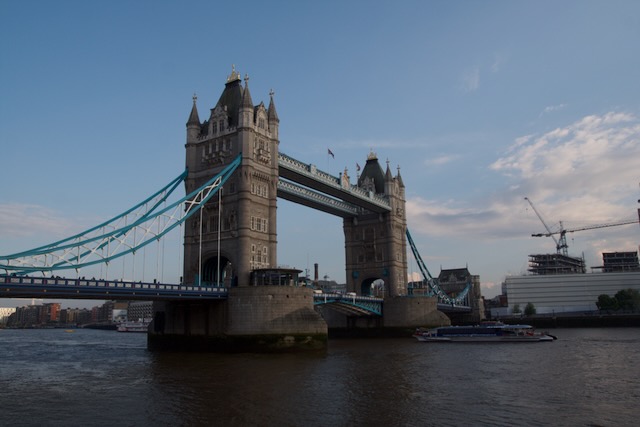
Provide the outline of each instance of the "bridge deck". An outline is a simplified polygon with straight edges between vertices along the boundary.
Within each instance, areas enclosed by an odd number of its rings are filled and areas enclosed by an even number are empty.
[[[189,299],[209,300],[214,299],[226,299],[228,295],[227,289],[223,287],[215,287],[136,282],[58,278],[40,278],[24,276],[16,276],[0,275],[0,297],[7,298],[87,299],[106,300],[166,300]]]

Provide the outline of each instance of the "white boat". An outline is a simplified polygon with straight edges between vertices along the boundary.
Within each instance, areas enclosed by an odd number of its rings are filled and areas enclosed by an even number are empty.
[[[147,332],[151,319],[140,319],[137,321],[129,321],[118,324],[117,331],[120,332]]]
[[[425,330],[420,329],[415,332],[413,336],[420,342],[537,342],[554,341],[556,337],[547,333],[538,332],[530,325],[523,324],[509,325],[499,322],[488,322],[479,325],[471,326],[448,326]]]

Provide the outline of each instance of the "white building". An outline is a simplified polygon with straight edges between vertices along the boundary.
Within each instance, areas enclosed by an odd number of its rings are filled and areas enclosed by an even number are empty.
[[[8,319],[8,317],[16,311],[16,308],[8,308],[0,307],[0,325],[5,325]]]
[[[640,291],[640,271],[632,272],[617,272],[603,273],[508,276],[505,281],[505,285],[508,302],[508,310],[511,314],[516,304],[523,311],[528,303],[532,303],[538,314],[589,311],[597,310],[596,302],[601,294],[606,294],[612,297],[619,291],[625,289],[634,289]]]

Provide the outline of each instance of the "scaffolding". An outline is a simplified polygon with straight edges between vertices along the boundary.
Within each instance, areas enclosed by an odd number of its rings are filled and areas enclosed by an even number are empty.
[[[585,263],[584,259],[556,253],[557,254],[539,254],[529,255],[529,267],[528,271],[533,274],[538,275],[567,274],[577,274],[586,273]]]
[[[603,258],[603,266],[593,267],[595,269],[602,269],[603,272],[615,272],[636,271],[640,271],[640,265],[637,250],[632,252],[605,252],[602,254]]]

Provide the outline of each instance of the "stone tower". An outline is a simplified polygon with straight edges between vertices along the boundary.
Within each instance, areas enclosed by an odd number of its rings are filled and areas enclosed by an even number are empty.
[[[405,189],[400,173],[393,177],[387,161],[386,173],[382,170],[375,153],[371,152],[361,174],[358,179],[358,186],[371,193],[388,197],[391,207],[391,212],[383,214],[367,214],[345,219],[343,223],[345,238],[347,289],[362,295],[369,295],[373,294],[393,297],[407,295],[406,219],[405,212]],[[382,280],[384,283],[381,294],[371,287],[380,285]]]
[[[249,78],[245,75],[243,87],[240,75],[234,67],[226,82],[225,87],[215,107],[211,109],[208,120],[200,123],[194,95],[193,106],[187,123],[186,162],[188,176],[185,182],[187,195],[219,172],[241,153],[242,163],[225,184],[222,190],[220,207],[218,194],[211,198],[200,215],[193,215],[186,223],[184,233],[184,283],[212,284],[220,282],[226,286],[248,286],[250,281],[250,272],[257,268],[271,268],[277,266],[277,251],[276,214],[278,171],[279,121],[271,91],[268,109],[262,102],[256,106],[252,100],[248,84]]]

